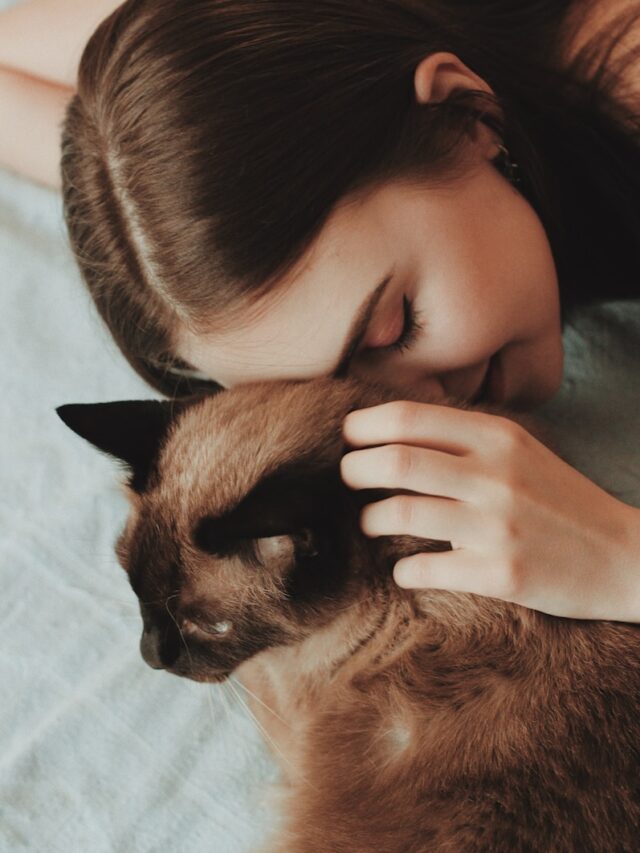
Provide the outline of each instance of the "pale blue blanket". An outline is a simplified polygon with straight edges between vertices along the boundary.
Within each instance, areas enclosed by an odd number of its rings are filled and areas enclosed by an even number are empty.
[[[0,173],[0,315],[2,319],[0,534],[0,852],[87,853],[247,853],[258,848],[268,814],[262,791],[275,772],[256,730],[236,701],[220,689],[150,670],[139,655],[140,618],[135,600],[111,547],[126,514],[126,505],[118,487],[115,467],[66,429],[53,412],[62,403],[153,396],[132,373],[107,336],[85,294],[66,242],[59,196]],[[567,459],[620,498],[640,507],[640,304],[619,304],[586,311],[566,334],[567,361],[564,388],[542,411]]]
[[[130,370],[106,334],[83,289],[67,245],[59,196],[0,172],[0,301],[1,333],[0,554],[0,852],[37,851],[44,853],[238,853],[255,850],[264,833],[263,789],[275,772],[257,731],[231,692],[149,669],[138,651],[141,622],[136,600],[113,554],[113,544],[127,511],[112,464],[65,428],[53,411],[60,403],[155,396]]]

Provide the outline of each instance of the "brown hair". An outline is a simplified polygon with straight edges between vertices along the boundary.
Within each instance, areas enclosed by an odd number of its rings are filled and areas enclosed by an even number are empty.
[[[563,20],[572,3],[544,0],[519,5],[506,0],[192,0],[128,0],[100,25],[86,46],[80,65],[77,92],[69,104],[63,131],[62,177],[65,215],[73,251],[99,311],[128,361],[152,385],[171,395],[194,392],[203,384],[171,352],[178,320],[194,330],[212,330],[239,322],[246,307],[292,270],[319,233],[337,203],[390,179],[443,181],[459,178],[465,168],[462,156],[470,128],[479,118],[499,133],[521,168],[521,191],[536,210],[547,231],[558,270],[564,314],[581,300],[633,295],[630,283],[640,268],[640,179],[638,137],[640,120],[609,97],[627,55],[604,69],[609,50],[639,15],[632,9],[618,18],[615,29],[589,42],[567,69],[562,67]],[[413,70],[426,55],[441,50],[453,52],[491,86],[496,96],[460,89],[442,103],[419,105],[413,93]]]

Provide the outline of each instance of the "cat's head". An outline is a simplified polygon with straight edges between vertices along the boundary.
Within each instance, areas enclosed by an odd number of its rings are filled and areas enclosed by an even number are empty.
[[[141,644],[142,657],[152,666],[200,680],[222,680],[243,661],[269,646],[298,642],[334,618],[377,577],[389,577],[398,551],[363,535],[357,522],[361,505],[375,495],[349,490],[340,479],[339,462],[346,449],[340,429],[348,411],[392,399],[388,391],[351,380],[315,380],[308,382],[258,383],[179,401],[140,401],[64,406],[57,411],[67,426],[126,465],[132,512],[115,549],[139,601],[144,626]],[[443,550],[450,545],[421,539],[423,550]]]

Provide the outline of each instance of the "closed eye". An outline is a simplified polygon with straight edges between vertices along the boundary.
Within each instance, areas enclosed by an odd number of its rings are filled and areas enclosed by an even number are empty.
[[[397,351],[404,351],[409,349],[415,342],[419,334],[423,329],[423,324],[418,318],[418,312],[414,307],[413,302],[405,295],[403,295],[403,304],[404,322],[402,332],[396,341],[391,345],[391,349]]]
[[[376,347],[374,346],[368,348],[371,352],[390,351],[400,352],[408,350],[415,342],[419,334],[423,330],[424,325],[419,318],[419,312],[415,309],[412,301],[403,293],[403,326],[397,338],[391,343]]]
[[[184,619],[181,626],[184,633],[188,635],[205,635],[209,637],[219,637],[226,636],[231,630],[233,626],[232,622],[228,620],[222,620],[211,623],[197,623],[189,619]]]

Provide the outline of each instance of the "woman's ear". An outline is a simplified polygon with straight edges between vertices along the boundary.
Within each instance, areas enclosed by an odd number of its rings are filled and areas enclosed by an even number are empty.
[[[421,104],[443,102],[454,91],[460,89],[474,90],[493,95],[494,93],[490,86],[467,66],[454,54],[447,52],[436,52],[423,59],[416,68],[414,75],[414,85],[416,100]],[[481,120],[475,123],[474,141],[479,144],[487,159],[494,159],[499,151],[498,145],[500,141],[493,132]]]
[[[493,90],[484,80],[473,72],[454,54],[446,52],[437,52],[428,56],[419,63],[414,74],[414,86],[417,102],[424,104],[429,102],[434,103],[443,101],[456,89],[474,89],[492,94]]]

